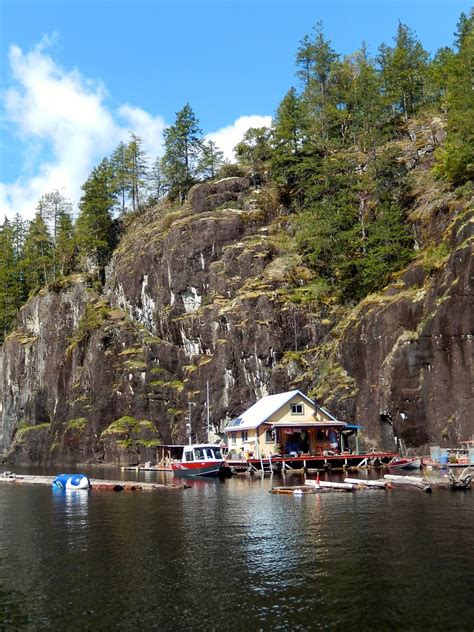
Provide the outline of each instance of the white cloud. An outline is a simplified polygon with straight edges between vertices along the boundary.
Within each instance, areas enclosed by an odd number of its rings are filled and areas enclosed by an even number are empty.
[[[235,161],[235,156],[233,150],[236,145],[241,141],[245,133],[249,128],[270,127],[272,119],[271,116],[251,115],[240,117],[232,124],[206,135],[206,138],[215,142],[224,153],[225,158],[231,161]]]
[[[61,67],[47,51],[53,40],[45,37],[34,49],[25,52],[17,45],[10,46],[9,57],[12,87],[4,94],[2,120],[22,143],[17,154],[23,153],[22,168],[14,182],[0,182],[0,214],[11,216],[17,212],[28,218],[33,217],[40,196],[57,189],[77,204],[81,194],[81,186],[94,166],[105,156],[110,154],[120,141],[127,141],[130,131],[137,133],[144,141],[144,147],[152,159],[162,153],[162,143],[165,121],[160,115],[155,116],[127,102],[114,110],[107,106],[107,90],[101,82],[88,79],[76,69],[69,70]],[[250,127],[270,126],[271,116],[240,116],[233,124],[206,135],[217,144],[229,160],[234,160],[233,149]]]
[[[153,117],[148,113],[140,108],[132,106],[128,104],[124,104],[118,110],[119,114],[129,122],[130,129],[143,139],[144,143],[144,148],[153,159],[159,154],[161,154],[163,135],[163,131],[165,127],[165,123],[163,118],[159,116]]]
[[[137,107],[122,105],[116,113],[107,108],[105,101],[107,95],[103,84],[86,79],[76,69],[68,71],[60,67],[45,50],[49,42],[45,41],[25,54],[18,46],[11,46],[9,57],[11,71],[15,86],[6,92],[4,100],[4,117],[11,125],[28,150],[38,153],[38,144],[42,149],[50,152],[51,158],[37,167],[35,172],[31,173],[31,165],[25,160],[23,170],[15,182],[0,183],[0,210],[9,215],[18,212],[29,218],[33,215],[39,196],[57,188],[77,203],[81,186],[96,163],[104,156],[109,154],[120,141],[127,139],[130,129],[146,140],[145,148],[150,149],[155,156],[161,143],[164,120],[159,116],[155,117]]]

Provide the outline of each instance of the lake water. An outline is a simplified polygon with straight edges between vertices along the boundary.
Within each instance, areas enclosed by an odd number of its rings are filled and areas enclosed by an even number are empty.
[[[223,481],[195,481],[191,489],[132,493],[54,493],[49,487],[0,485],[0,630],[280,630],[474,630],[474,492],[456,493],[436,489],[431,496],[417,490],[400,490],[302,496],[274,495],[267,492],[278,481],[236,477]],[[98,470],[101,477],[114,478],[125,474],[108,470]],[[169,475],[152,473],[145,480],[173,480]]]

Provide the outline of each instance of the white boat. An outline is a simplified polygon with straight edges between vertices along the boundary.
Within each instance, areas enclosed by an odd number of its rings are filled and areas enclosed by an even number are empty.
[[[171,464],[174,475],[179,477],[216,476],[224,477],[230,475],[231,471],[222,455],[221,450],[219,445],[211,444],[192,444],[184,447],[182,457],[180,461]]]

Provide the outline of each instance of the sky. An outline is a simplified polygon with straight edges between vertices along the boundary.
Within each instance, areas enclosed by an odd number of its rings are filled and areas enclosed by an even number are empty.
[[[205,135],[219,145],[228,159],[232,159],[232,150],[248,128],[269,125],[280,100],[292,85],[297,86],[294,60],[299,41],[322,19],[324,32],[338,53],[351,54],[364,40],[374,56],[380,43],[392,44],[399,19],[413,28],[427,50],[433,53],[441,46],[451,45],[459,15],[470,10],[472,2],[461,0],[27,0],[0,0],[0,217],[18,212],[30,219],[41,195],[57,189],[77,204],[81,186],[94,166],[133,131],[142,137],[151,160],[162,154],[162,129],[174,122],[176,112],[190,102]]]

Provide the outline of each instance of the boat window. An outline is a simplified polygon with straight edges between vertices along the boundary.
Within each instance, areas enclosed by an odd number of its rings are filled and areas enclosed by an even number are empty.
[[[185,452],[185,461],[193,461],[194,459],[194,457],[192,451],[188,451],[190,452]]]
[[[214,451],[214,455],[216,459],[222,459],[222,454],[220,448],[214,448],[213,451]]]
[[[208,459],[214,459],[214,454],[212,449],[210,448],[206,448],[205,451],[207,460]]]
[[[204,450],[201,448],[195,448],[194,451],[195,459],[198,460],[202,460],[205,458],[204,455]]]

